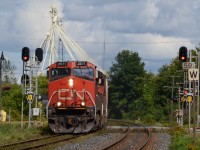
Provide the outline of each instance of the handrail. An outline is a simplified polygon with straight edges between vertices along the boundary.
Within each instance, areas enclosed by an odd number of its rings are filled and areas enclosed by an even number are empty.
[[[54,91],[54,92],[51,96],[51,97],[48,102],[46,106],[46,117],[48,121],[48,108],[53,96],[59,91]]]

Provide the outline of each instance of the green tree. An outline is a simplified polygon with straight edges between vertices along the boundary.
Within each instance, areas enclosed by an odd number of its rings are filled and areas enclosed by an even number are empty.
[[[21,109],[22,97],[22,89],[21,85],[19,85],[15,83],[11,84],[10,85],[11,89],[8,91],[4,91],[2,92],[3,108],[8,114],[9,110],[10,109],[11,109],[12,117],[13,118],[15,118],[15,120],[20,120]]]
[[[20,120],[21,114],[22,101],[22,97],[24,97],[24,115],[28,115],[28,103],[25,96],[22,95],[22,85],[16,84],[17,83],[12,83],[8,85],[12,88],[8,91],[3,91],[2,94],[3,108],[8,114],[10,108],[11,110],[12,118],[14,118],[14,120]],[[44,95],[42,94],[47,94],[47,83],[48,85],[47,78],[44,76],[40,76],[42,75],[38,76],[38,93]]]
[[[140,119],[149,123],[152,122],[154,122],[156,119],[157,110],[155,106],[155,101],[156,85],[157,83],[155,81],[156,77],[153,73],[149,72],[151,73],[146,73],[145,76],[144,80],[145,80],[143,88],[142,98],[141,96],[140,99],[138,99],[137,105],[132,105],[133,110],[134,110],[132,114],[133,115],[132,118],[140,118]]]
[[[38,93],[42,95],[43,95],[47,94],[48,90],[48,81],[46,76],[40,75],[38,77]]]
[[[123,50],[122,52],[118,53],[117,57],[115,59],[116,62],[112,64],[112,66],[109,73],[110,74],[109,87],[109,113],[111,118],[130,118],[132,115],[133,110],[132,110],[131,106],[138,102],[136,100],[142,96],[142,92],[144,80],[143,78],[145,75],[144,64],[139,56],[137,52],[132,52],[128,50]]]

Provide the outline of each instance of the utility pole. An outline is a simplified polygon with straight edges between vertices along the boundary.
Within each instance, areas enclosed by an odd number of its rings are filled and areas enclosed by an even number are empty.
[[[194,117],[193,122],[194,123],[193,130],[194,144],[195,146],[196,144],[196,109],[195,111],[196,107],[196,103],[195,96],[196,96],[195,92],[196,94],[195,89],[195,85],[194,87],[195,83],[195,80],[193,80],[193,119]]]
[[[105,28],[104,30],[104,37],[103,50],[103,57],[102,68],[105,69],[105,53],[106,49],[105,40]]]
[[[2,117],[2,112],[3,108],[1,95],[2,93],[2,64],[5,59],[3,53],[4,52],[2,52],[0,60],[0,120]]]
[[[197,128],[199,125],[200,121],[200,117],[199,112],[200,114],[200,109],[199,106],[200,108],[199,104],[200,106],[199,99],[199,93],[200,95],[199,90],[200,84],[199,86],[200,81],[198,80],[197,94]],[[198,66],[198,71],[200,68],[200,51],[198,52],[197,50],[198,56],[198,64],[197,62]]]
[[[174,93],[174,89],[178,87],[175,87],[175,78],[177,77],[181,77],[179,76],[171,75],[173,76],[167,76],[171,78],[172,78],[172,86],[165,86],[163,87],[170,88],[171,88],[171,102],[170,103],[171,111],[170,115],[171,113],[170,117],[171,127],[173,126],[173,101]]]
[[[193,87],[195,84],[195,87],[197,82],[197,88],[196,86],[195,92],[197,92],[196,95],[197,99],[196,100],[196,109],[195,107],[196,111],[196,115],[197,121],[196,123],[198,128],[200,122],[200,118],[198,117],[200,117],[199,112],[200,114],[199,106],[200,108],[199,104],[200,106],[199,101],[199,93],[200,95],[199,90],[199,85],[200,87],[199,78],[197,81],[196,80],[194,84],[193,82]],[[200,51],[198,51],[198,49],[194,52],[198,55],[196,56],[191,55],[193,54],[192,51],[194,50],[190,50],[190,54],[189,57],[190,55],[189,61],[190,59],[190,63],[194,63],[195,65],[195,67],[192,67],[198,69],[199,71],[200,67]],[[192,58],[195,59],[195,62],[192,62]],[[190,82],[190,89],[191,87],[191,80]]]

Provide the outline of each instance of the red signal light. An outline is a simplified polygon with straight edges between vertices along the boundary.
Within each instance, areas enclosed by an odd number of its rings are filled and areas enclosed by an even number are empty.
[[[29,59],[29,48],[28,47],[24,47],[22,50],[22,61],[27,62]]]
[[[25,61],[29,58],[27,56],[24,56],[23,60]]]

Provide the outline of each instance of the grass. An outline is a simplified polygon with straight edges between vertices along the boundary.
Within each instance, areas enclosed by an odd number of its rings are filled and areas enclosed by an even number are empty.
[[[190,134],[186,132],[183,128],[177,127],[171,132],[172,137],[172,141],[170,147],[171,150],[199,150],[200,148],[200,135],[198,132],[196,135],[196,144],[194,144],[194,142],[193,133]]]
[[[27,124],[24,125],[24,128],[21,128],[21,124],[17,122],[9,124],[10,123],[4,123],[0,122],[0,145],[22,141],[30,139],[37,138],[44,136],[50,135],[50,132],[47,125],[44,125],[40,127],[35,127],[33,126],[30,128],[27,127]]]
[[[24,128],[21,128],[21,126],[20,122],[11,122],[11,124],[7,123],[0,122],[0,145],[2,145],[16,142],[23,141],[35,138],[37,138],[50,135],[52,133],[49,129],[46,123],[43,126],[37,127],[32,126],[31,128],[28,128],[28,124],[24,124]],[[172,139],[171,137],[171,142],[170,149],[173,150],[199,150],[200,148],[200,133],[197,133],[196,136],[196,145],[194,145],[193,137],[193,133],[189,134],[184,130],[184,128],[177,127],[170,132]],[[111,121],[110,121],[109,120],[108,125],[122,125],[117,122]],[[97,134],[101,134],[101,132],[99,131],[95,133]],[[81,141],[85,139],[80,138],[79,140]]]

